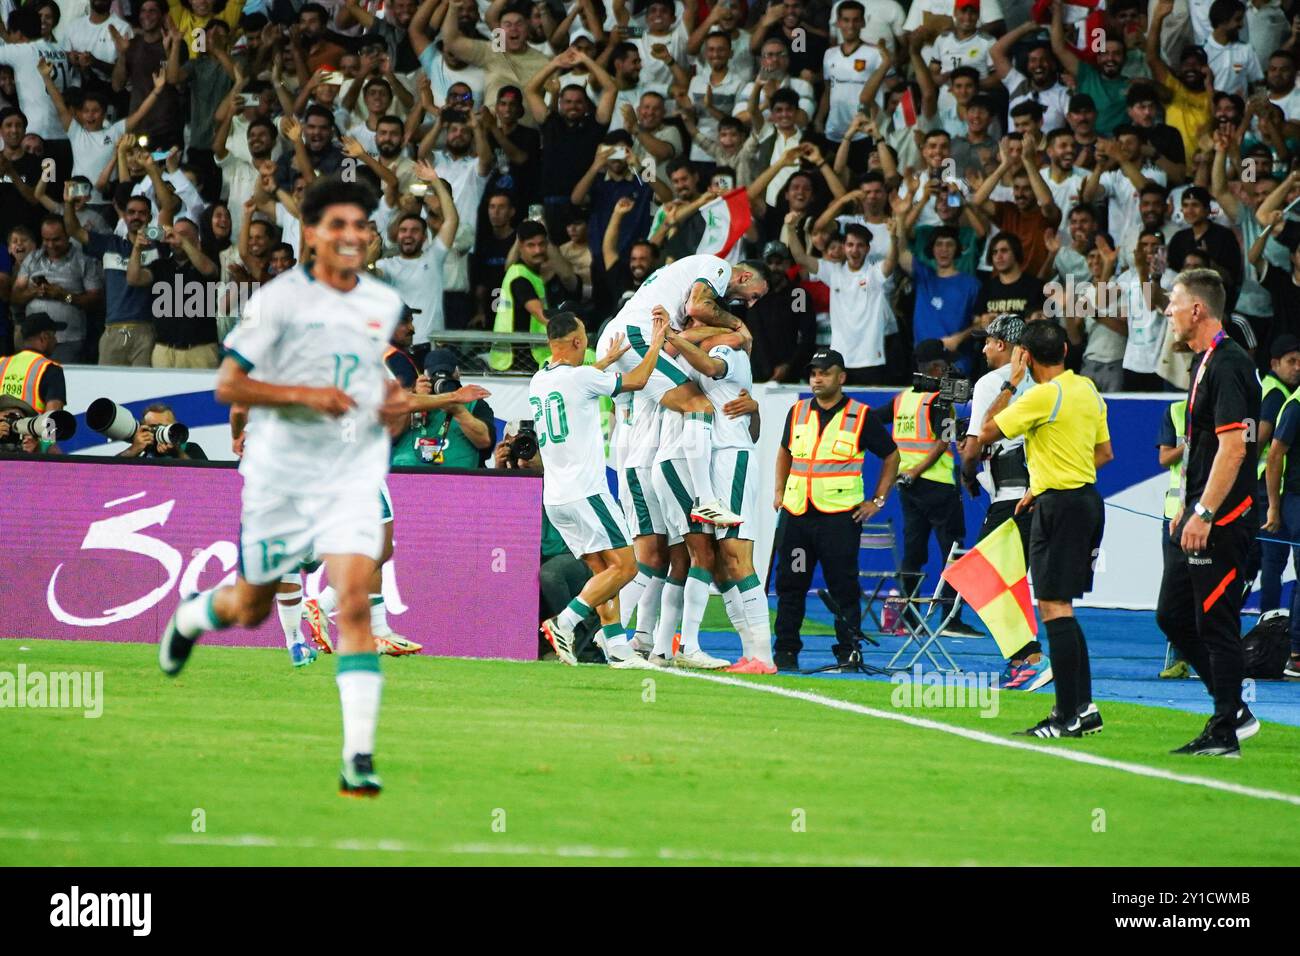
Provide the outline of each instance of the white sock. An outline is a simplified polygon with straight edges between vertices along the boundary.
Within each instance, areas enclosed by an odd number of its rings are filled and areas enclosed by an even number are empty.
[[[337,681],[342,709],[343,725],[343,759],[347,760],[358,754],[373,754],[382,685],[377,653],[340,654]]]
[[[389,635],[393,633],[387,622],[386,608],[382,594],[370,594],[370,617],[372,634],[377,637]]]
[[[765,591],[755,573],[751,574],[737,584],[740,602],[749,630],[749,644],[752,656],[767,664],[773,663],[769,610]]]
[[[331,586],[327,586],[320,593],[316,599],[323,616],[328,617],[337,609],[338,599],[337,591]]]
[[[636,576],[619,591],[620,613],[620,621],[622,626],[626,631],[631,621],[633,612],[653,576],[653,570],[646,566],[638,563]]]
[[[176,627],[181,635],[188,638],[195,638],[206,632],[222,629],[227,625],[217,619],[213,606],[214,590],[198,594],[181,602],[176,613]]]
[[[695,568],[690,568],[683,592],[683,602],[681,636],[681,650],[688,653],[699,651],[699,630],[708,602],[712,577],[708,572]]]
[[[558,616],[559,624],[573,630],[592,613],[592,608],[579,597],[575,597],[565,609]]]
[[[663,586],[659,618],[654,631],[654,654],[671,658],[673,654],[673,640],[682,616],[685,581],[666,579]]]
[[[277,612],[285,636],[286,648],[303,641],[300,629],[301,617],[301,591],[290,594],[286,593],[276,595]]]
[[[742,656],[751,657],[749,628],[740,599],[740,593],[736,582],[717,579],[716,583],[721,593],[730,622],[740,638],[742,647]]]
[[[604,624],[600,632],[605,642],[606,653],[608,658],[610,650],[629,646],[626,630],[619,624]]]
[[[713,423],[711,413],[686,413],[682,444],[688,471],[695,495],[700,502],[708,502],[716,499],[712,486],[711,467]]]
[[[666,578],[665,573],[654,572],[637,604],[636,625],[635,633],[640,635],[653,636],[660,616],[661,601]]]

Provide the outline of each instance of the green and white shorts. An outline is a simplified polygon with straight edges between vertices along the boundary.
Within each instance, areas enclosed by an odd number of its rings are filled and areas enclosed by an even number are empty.
[[[631,538],[622,514],[612,496],[607,491],[582,499],[557,505],[544,505],[546,515],[573,555],[579,558],[596,553],[630,546]]]
[[[655,463],[653,474],[653,488],[660,501],[670,546],[680,543],[687,533],[709,533],[711,526],[691,519],[691,513],[696,495],[685,460],[680,458]]]
[[[723,505],[743,519],[739,526],[713,528],[718,539],[734,539],[755,540],[758,529],[758,480],[754,450],[738,448],[718,448],[713,451],[711,461],[711,477],[713,488],[718,494]]]
[[[327,494],[287,495],[277,489],[265,489],[247,485],[243,488],[239,546],[239,574],[254,585],[269,584],[302,565],[331,554],[362,554],[378,560],[383,548],[381,498],[373,490],[349,489]]]
[[[649,535],[666,535],[667,531],[662,506],[653,486],[653,467],[623,468],[621,484],[627,489],[622,501],[624,516],[634,538]]]

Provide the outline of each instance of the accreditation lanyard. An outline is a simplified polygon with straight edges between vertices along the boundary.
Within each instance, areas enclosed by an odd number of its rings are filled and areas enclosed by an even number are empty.
[[[1185,411],[1185,425],[1183,438],[1184,454],[1180,464],[1180,483],[1179,494],[1181,500],[1186,501],[1186,473],[1187,457],[1190,451],[1190,442],[1192,434],[1192,415],[1198,387],[1205,373],[1214,351],[1226,339],[1226,334],[1222,330],[1215,335],[1200,364],[1192,384],[1187,405]]]

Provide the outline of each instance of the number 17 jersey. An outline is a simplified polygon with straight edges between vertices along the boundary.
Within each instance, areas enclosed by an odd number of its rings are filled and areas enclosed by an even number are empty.
[[[544,467],[543,505],[559,505],[581,500],[609,491],[605,473],[605,458],[599,399],[604,396],[617,396],[621,389],[621,374],[588,366],[554,365],[547,363],[530,380],[529,397],[536,435]]]

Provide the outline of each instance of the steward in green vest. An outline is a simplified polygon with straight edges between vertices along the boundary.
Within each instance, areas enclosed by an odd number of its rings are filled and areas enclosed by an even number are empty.
[[[392,465],[422,468],[479,468],[495,443],[495,421],[492,409],[481,397],[468,402],[455,404],[446,409],[436,409],[413,413],[411,427],[394,439],[390,461]],[[425,371],[437,389],[439,381],[459,379],[455,355],[449,349],[435,349],[425,357]],[[480,388],[478,394],[486,395]]]
[[[1169,484],[1165,494],[1164,515],[1165,520],[1164,527],[1165,537],[1168,537],[1168,522],[1176,516],[1181,505],[1181,496],[1182,462],[1186,421],[1186,399],[1172,402],[1167,408],[1160,432],[1161,437],[1158,443],[1160,462],[1168,468],[1170,477]]]
[[[1257,468],[1257,476],[1262,486],[1271,439],[1284,402],[1292,395],[1300,381],[1300,340],[1289,334],[1283,334],[1274,339],[1270,348],[1270,367],[1268,372],[1261,377],[1261,409],[1258,436],[1259,458]],[[1261,487],[1261,496],[1266,493]]]
[[[518,261],[508,267],[503,278],[492,330],[499,333],[526,332],[544,334],[546,330],[546,311],[552,304],[559,305],[558,299],[568,292],[581,292],[580,281],[569,264],[550,242],[543,224],[525,220],[517,231]],[[517,350],[507,343],[494,343],[489,356],[489,366],[497,372],[509,371],[514,364]],[[543,343],[531,348],[533,363],[538,368],[549,359],[550,349]],[[548,284],[555,293],[557,301],[551,304],[548,298]],[[556,290],[553,280],[565,291]]]

